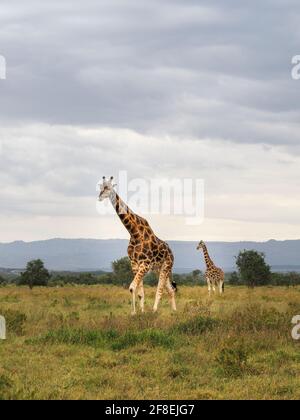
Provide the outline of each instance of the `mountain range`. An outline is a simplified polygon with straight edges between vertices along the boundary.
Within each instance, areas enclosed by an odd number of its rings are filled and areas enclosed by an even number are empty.
[[[43,260],[48,269],[58,271],[95,271],[99,270],[110,271],[112,261],[127,255],[128,240],[72,239],[51,239],[42,241],[28,242],[18,241],[10,243],[0,243],[0,267],[12,269],[23,269],[30,260],[39,258]],[[241,249],[252,249],[265,253],[267,261],[274,271],[300,271],[300,240],[279,241],[271,240],[267,242],[207,242],[208,248],[213,259],[218,266],[222,267],[227,271],[233,271],[235,267],[235,258]],[[203,254],[196,250],[197,242],[168,241],[175,255],[175,262],[174,271],[180,273],[186,273],[196,269],[204,270]]]

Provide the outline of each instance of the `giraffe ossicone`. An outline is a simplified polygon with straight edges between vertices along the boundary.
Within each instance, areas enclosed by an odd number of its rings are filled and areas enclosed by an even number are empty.
[[[144,312],[144,302],[145,298],[143,282],[144,276],[150,271],[155,271],[159,273],[159,280],[153,310],[156,312],[164,290],[168,292],[172,309],[176,312],[176,303],[175,299],[176,283],[172,281],[172,271],[174,263],[174,256],[168,244],[157,237],[154,233],[147,220],[135,214],[119,196],[115,190],[114,178],[112,177],[108,180],[104,176],[101,184],[100,182],[100,188],[99,201],[103,201],[109,199],[117,214],[124,226],[130,234],[130,240],[128,248],[128,255],[131,262],[132,270],[134,274],[134,278],[129,288],[132,298],[132,313],[136,315],[136,293],[140,300],[140,307],[142,312]]]

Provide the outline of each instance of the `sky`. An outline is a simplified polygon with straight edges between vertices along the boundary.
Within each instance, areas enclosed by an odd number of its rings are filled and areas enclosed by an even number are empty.
[[[127,171],[129,179],[203,179],[205,184],[204,206],[205,214],[203,222],[196,226],[187,226],[185,216],[147,215],[157,235],[166,239],[235,241],[239,240],[300,239],[300,81],[292,78],[292,57],[300,54],[300,0],[254,0],[250,2],[214,0],[71,0],[53,0],[49,2],[34,0],[2,0],[0,19],[0,55],[6,58],[6,79],[0,81],[0,242],[38,240],[56,237],[73,238],[127,238],[128,234],[115,215],[101,215],[96,209],[96,184],[103,175],[118,177],[119,171]]]

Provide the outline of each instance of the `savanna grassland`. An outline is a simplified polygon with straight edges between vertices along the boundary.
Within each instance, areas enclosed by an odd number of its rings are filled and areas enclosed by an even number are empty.
[[[0,342],[0,399],[300,399],[300,343],[291,339],[292,317],[300,313],[300,287],[290,288],[268,287],[249,290],[243,287],[227,288],[224,296],[208,297],[206,287],[181,287],[177,295],[178,313],[171,315],[167,298],[163,300],[158,314],[151,314],[155,288],[146,288],[146,314],[130,317],[130,297],[127,290],[114,286],[101,286],[27,289],[11,286],[0,288],[0,313],[6,317],[8,328],[8,340]]]

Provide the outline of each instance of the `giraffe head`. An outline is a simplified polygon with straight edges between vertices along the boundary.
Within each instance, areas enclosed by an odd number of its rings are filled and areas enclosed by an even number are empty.
[[[103,201],[111,196],[111,194],[114,190],[114,187],[117,185],[113,183],[114,178],[112,176],[108,181],[104,175],[102,182],[99,183],[100,187],[99,201]]]
[[[205,245],[204,241],[200,241],[198,246],[197,249],[198,250],[203,249],[203,248]]]

